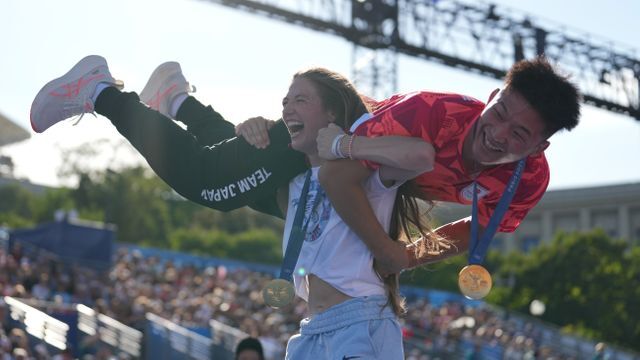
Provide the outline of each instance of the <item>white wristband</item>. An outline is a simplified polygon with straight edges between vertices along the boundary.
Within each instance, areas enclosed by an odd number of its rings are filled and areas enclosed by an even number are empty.
[[[346,156],[342,153],[341,148],[341,141],[344,136],[346,136],[346,134],[340,134],[335,137],[332,143],[331,152],[336,158],[341,159],[346,158]]]

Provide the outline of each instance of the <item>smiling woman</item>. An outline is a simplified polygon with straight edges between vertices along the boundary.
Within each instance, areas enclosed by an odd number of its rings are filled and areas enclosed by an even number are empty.
[[[364,102],[350,82],[340,74],[321,68],[313,68],[295,74],[283,102],[282,117],[291,133],[291,148],[304,153],[312,169],[305,174],[295,177],[286,188],[279,190],[283,200],[280,204],[286,214],[283,248],[287,251],[285,259],[296,242],[295,229],[305,224],[302,230],[304,240],[295,265],[296,270],[283,267],[280,275],[292,273],[296,295],[307,301],[311,316],[302,322],[300,334],[291,338],[287,347],[287,359],[306,358],[309,353],[326,354],[326,358],[349,358],[353,356],[367,358],[403,359],[401,332],[396,317],[403,309],[398,293],[397,277],[393,276],[383,281],[373,269],[373,254],[332,208],[331,203],[319,184],[318,175],[320,167],[327,161],[319,156],[317,139],[319,131],[331,123],[345,130],[361,115],[368,112]],[[397,190],[405,179],[400,177],[386,177],[377,172],[367,178],[363,185],[375,214],[374,221],[379,221],[386,231],[390,230]],[[397,144],[397,153],[402,160],[393,157],[391,161],[410,161],[416,154],[410,151],[416,141],[403,140]],[[254,126],[242,123],[240,133],[253,133]],[[299,225],[295,223],[299,210],[303,219]],[[382,185],[390,179],[393,186]],[[254,119],[259,124],[265,119]],[[412,161],[422,167],[424,163]],[[371,153],[379,154],[379,148]],[[401,203],[396,211],[404,207]],[[285,275],[280,281],[288,280]]]
[[[325,108],[316,88],[311,81],[303,77],[295,77],[290,87],[287,95],[283,100],[283,119],[288,128],[292,139],[291,146],[294,150],[300,151],[306,154],[312,166],[316,166],[320,165],[320,160],[317,156],[317,152],[316,139],[319,129],[326,127],[329,123],[335,121],[335,115],[329,110]]]
[[[330,123],[334,123],[344,129],[348,129],[351,123],[367,111],[366,106],[348,80],[334,72],[321,68],[314,68],[296,73],[288,92],[282,102],[283,107],[282,116],[290,132],[292,140],[291,145],[293,149],[303,152],[307,155],[312,165],[319,165],[320,161],[317,156],[317,148],[316,139],[319,129],[326,127]],[[347,91],[340,88],[351,89]]]

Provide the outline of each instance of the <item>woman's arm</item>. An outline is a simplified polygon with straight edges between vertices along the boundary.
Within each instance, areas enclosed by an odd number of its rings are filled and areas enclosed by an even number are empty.
[[[365,243],[372,252],[377,261],[376,268],[382,276],[398,273],[402,270],[436,262],[463,253],[468,250],[470,235],[470,218],[465,218],[442,226],[435,230],[437,234],[448,242],[449,247],[443,247],[443,251],[439,255],[425,254],[418,259],[412,245],[407,246],[403,244],[392,240],[378,221],[371,208],[361,183],[371,175],[371,171],[358,162],[349,160],[337,160],[326,162],[320,170],[320,182],[330,198],[335,209],[350,227]],[[480,233],[484,230],[480,228]]]
[[[357,161],[347,160],[327,161],[319,170],[319,181],[331,200],[333,206],[343,220],[365,243],[375,257],[377,263],[376,267],[383,276],[401,271],[409,266],[409,257],[404,245],[391,239],[377,219],[373,211],[362,186],[363,181],[369,177],[372,172]]]
[[[420,138],[404,136],[384,136],[372,138],[361,136],[346,135],[340,127],[330,123],[328,127],[320,130],[317,139],[318,152],[321,157],[328,160],[334,160],[340,157],[361,160],[365,160],[379,164],[398,171],[388,173],[388,180],[406,180],[433,169],[435,154],[435,150],[432,145]],[[335,144],[341,154],[336,154]]]
[[[366,160],[377,163],[384,166],[401,170],[409,171],[413,176],[400,175],[394,180],[406,180],[433,169],[435,155],[435,151],[432,145],[420,138],[399,136],[385,136],[372,138],[357,136],[353,140],[351,158],[358,160]]]
[[[378,221],[369,203],[362,186],[363,181],[371,175],[371,171],[358,161],[336,160],[325,163],[319,172],[320,182],[330,198],[335,209],[350,227],[365,243],[372,252],[377,262],[376,267],[383,276],[395,273],[410,266],[410,259],[414,255],[401,244],[392,240]],[[354,159],[377,161],[383,165],[380,169],[380,176],[385,183],[410,179],[422,173],[433,169],[435,151],[432,146],[421,139],[410,137],[385,136],[376,138],[356,137],[345,151]],[[335,125],[321,130],[318,137],[318,147],[321,157],[335,157],[332,149],[335,137],[342,134],[342,130]]]
[[[468,250],[470,238],[470,228],[471,218],[467,217],[441,226],[435,230],[436,234],[444,239],[446,239],[450,245],[446,248],[438,255],[432,255],[426,254],[420,258],[417,257],[412,246],[408,246],[407,248],[409,259],[409,264],[407,268],[413,268],[421,265],[434,263],[459,254],[463,253]],[[479,233],[482,233],[483,229],[480,225],[479,229]]]

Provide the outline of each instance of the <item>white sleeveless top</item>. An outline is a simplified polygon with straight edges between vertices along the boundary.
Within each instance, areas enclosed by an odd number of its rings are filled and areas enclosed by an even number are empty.
[[[305,214],[303,222],[309,221],[305,237],[293,275],[296,295],[308,302],[308,274],[314,274],[348,296],[356,297],[386,294],[383,283],[373,270],[373,256],[365,244],[342,220],[333,208],[327,195],[321,190],[315,209],[311,209],[320,187],[317,177],[319,166],[312,170]],[[403,183],[399,182],[388,188],[381,183],[378,170],[362,184],[376,216],[384,228],[388,233],[397,188]],[[289,200],[283,240],[283,254],[285,253],[301,192],[305,181],[306,173],[302,173],[292,180],[289,185]]]

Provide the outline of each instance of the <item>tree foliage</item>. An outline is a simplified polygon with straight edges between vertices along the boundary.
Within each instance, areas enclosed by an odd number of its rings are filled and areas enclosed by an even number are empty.
[[[458,273],[467,263],[467,259],[466,255],[459,255],[437,263],[422,266],[403,273],[401,277],[401,284],[417,286],[454,292],[458,292]]]
[[[144,167],[131,167],[113,171],[109,170],[101,171],[81,172],[75,175],[78,181],[74,189],[50,189],[43,196],[38,196],[17,185],[0,187],[0,225],[16,228],[30,227],[43,222],[52,221],[56,210],[76,210],[81,218],[112,223],[118,227],[117,236],[119,242],[166,248],[212,256],[232,257],[237,259],[260,262],[277,263],[281,257],[281,239],[283,224],[281,220],[245,208],[226,213],[215,211],[187,201],[176,194],[161,180]]]
[[[270,229],[258,229],[256,228],[234,234],[218,230],[205,230],[201,228],[191,228],[189,229],[179,229],[174,232],[171,237],[170,248],[173,250],[203,255],[225,258],[230,258],[238,260],[262,263],[277,264],[281,261],[282,256],[281,247],[281,236]]]
[[[640,293],[640,267],[638,263],[640,256],[638,249],[627,253],[628,245],[625,241],[609,239],[600,229],[589,233],[559,233],[550,244],[541,246],[528,253],[510,261],[504,261],[504,265],[497,269],[496,276],[501,278],[514,277],[515,281],[511,288],[496,289],[488,299],[501,306],[522,312],[527,312],[530,302],[535,299],[543,301],[547,306],[542,318],[581,335],[623,344],[639,349],[640,330],[638,312],[640,308],[637,298]]]
[[[522,313],[528,313],[530,304],[535,299],[545,302],[546,310],[541,318],[562,327],[565,331],[590,338],[607,341],[640,350],[640,318],[638,310],[640,306],[640,247],[630,248],[626,241],[612,239],[599,230],[587,233],[560,233],[551,241],[527,253],[517,253],[503,254],[496,251],[490,252],[484,265],[491,272],[494,282],[494,287],[486,300],[501,307]],[[401,283],[457,292],[458,271],[468,263],[466,254],[431,265],[425,266],[403,274]]]

